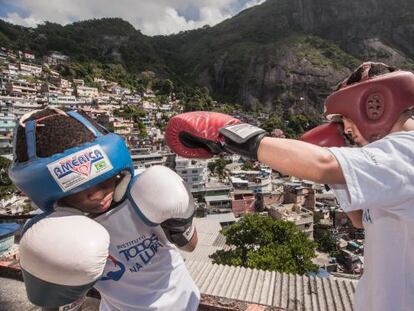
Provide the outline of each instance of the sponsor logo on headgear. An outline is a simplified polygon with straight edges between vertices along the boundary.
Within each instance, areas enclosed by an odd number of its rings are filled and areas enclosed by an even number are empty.
[[[96,145],[72,154],[47,165],[49,171],[57,183],[64,192],[68,191],[93,179],[113,169],[111,162],[101,146]]]

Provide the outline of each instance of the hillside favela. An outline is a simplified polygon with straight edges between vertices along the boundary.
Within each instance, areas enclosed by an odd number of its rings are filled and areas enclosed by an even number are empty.
[[[414,70],[414,5],[410,0],[373,1],[266,0],[241,8],[218,22],[168,33],[145,32],[125,16],[81,18],[64,23],[44,19],[36,25],[19,25],[3,15],[0,20],[0,310],[332,310],[375,310],[356,308],[355,300],[358,283],[369,268],[381,276],[384,271],[364,260],[365,223],[378,216],[364,212],[361,226],[354,224],[331,185],[289,175],[292,170],[277,170],[271,161],[258,159],[255,153],[238,154],[225,147],[206,156],[187,157],[174,149],[167,139],[170,124],[185,113],[200,111],[222,113],[266,131],[266,139],[301,140],[308,131],[327,122],[324,116],[326,98],[365,61],[378,62],[407,71]],[[50,213],[59,213],[60,204],[72,202],[60,194],[53,198],[51,208],[41,205],[53,192],[49,179],[33,193],[12,182],[42,182],[33,176],[44,166],[47,173],[58,161],[62,168],[59,177],[70,174],[87,175],[87,183],[92,181],[89,165],[86,173],[75,168],[75,156],[62,149],[63,157],[29,155],[28,164],[18,163],[15,147],[25,134],[28,155],[33,142],[39,152],[39,138],[29,142],[28,121],[24,124],[21,118],[31,112],[47,109],[57,115],[77,110],[87,126],[99,128],[104,138],[112,132],[123,139],[132,160],[132,173],[124,177],[125,169],[116,171],[116,188],[127,179],[122,200],[110,199],[106,213],[88,213],[81,209],[80,216],[107,229],[112,244],[106,253],[100,275],[84,283],[76,283],[68,269],[59,270],[45,257],[62,257],[52,253],[73,248],[71,259],[86,256],[70,243],[63,247],[64,225],[57,224],[54,232],[63,246],[54,249],[50,244],[24,240],[36,226],[51,220]],[[130,213],[148,226],[151,233],[134,232],[139,225],[122,228],[130,234],[123,243],[110,231],[119,226],[108,225],[101,217],[117,217],[121,206],[138,212]],[[128,292],[113,297],[106,292],[121,293],[121,289],[113,289],[108,283],[132,282],[132,277],[141,278],[138,293],[156,289],[139,308],[128,297]],[[83,293],[74,299],[62,302],[63,309],[48,303],[55,285],[82,287]],[[172,212],[167,209],[182,191],[168,180],[170,171],[179,176],[187,190],[193,211],[180,214],[183,203],[179,202]],[[162,296],[174,297],[169,288],[179,291],[181,285],[197,297],[185,304],[186,294],[168,304]],[[194,234],[196,242],[190,251],[174,238],[178,234]],[[38,118],[36,132],[47,128],[49,116]],[[76,140],[79,134],[69,131],[56,141]],[[295,158],[310,159],[312,149],[304,148]],[[175,280],[177,262],[182,263],[185,277]],[[153,205],[160,205],[171,219],[162,219]],[[114,171],[117,163],[103,146],[109,162]],[[28,169],[30,161],[50,161],[38,163],[32,174]],[[193,146],[182,139],[177,149]],[[114,176],[109,176],[90,186],[97,187]],[[61,161],[70,155],[74,164],[70,166]],[[81,232],[81,225],[73,225],[70,232]],[[41,249],[50,256],[36,258]],[[117,305],[120,296],[130,304]],[[207,136],[196,141],[196,146],[206,142]],[[412,305],[404,309],[394,308],[384,310],[414,310]],[[68,260],[67,266],[77,267],[77,263]],[[149,179],[148,175],[157,169],[159,173]],[[65,192],[66,185],[59,184],[58,190]],[[118,259],[123,256],[128,259],[128,265]],[[78,153],[83,143],[74,145]],[[9,171],[17,163],[13,177]],[[160,265],[153,273],[150,265]],[[124,152],[119,148],[114,157]],[[157,195],[148,199],[150,191]],[[388,196],[395,196],[391,187]],[[86,156],[77,160],[90,161]],[[300,171],[297,176],[309,176]],[[282,157],[275,151],[274,158]]]

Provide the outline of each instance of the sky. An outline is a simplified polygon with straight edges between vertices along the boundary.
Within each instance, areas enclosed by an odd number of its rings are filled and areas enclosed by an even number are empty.
[[[58,23],[63,25],[77,21],[95,18],[110,17],[119,17],[129,22],[137,29],[147,35],[167,35],[208,25],[212,26],[235,15],[246,8],[263,3],[266,0],[0,0],[0,18],[11,23],[29,27],[33,27],[46,21]]]

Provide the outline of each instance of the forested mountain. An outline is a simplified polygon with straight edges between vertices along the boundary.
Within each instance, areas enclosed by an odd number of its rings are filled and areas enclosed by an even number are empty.
[[[321,111],[324,97],[329,93],[334,85],[364,60],[378,60],[407,69],[414,69],[414,2],[410,0],[365,0],[269,0],[261,5],[245,10],[236,16],[213,27],[206,27],[169,36],[147,37],[127,22],[116,18],[108,18],[79,22],[64,26],[48,22],[33,29],[12,25],[0,20],[0,46],[32,50],[40,56],[52,50],[60,51],[70,56],[73,61],[84,63],[94,61],[105,63],[120,63],[131,73],[138,73],[145,70],[150,70],[186,85],[207,87],[213,97],[221,102],[241,104],[250,109],[264,109],[281,113],[288,110],[292,113],[303,112],[315,114]]]

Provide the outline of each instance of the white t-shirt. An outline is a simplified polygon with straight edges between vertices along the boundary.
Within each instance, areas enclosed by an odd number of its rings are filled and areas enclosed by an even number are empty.
[[[94,219],[108,230],[111,240],[109,253],[112,259],[107,262],[103,275],[104,279],[97,282],[95,287],[101,294],[100,311],[112,311],[117,310],[128,311],[155,310],[164,311],[178,310],[187,311],[197,310],[200,294],[186,267],[182,258],[175,246],[167,240],[160,226],[152,227],[143,222],[129,200],[125,200],[121,205]]]
[[[361,148],[328,148],[337,159],[343,171],[346,181],[346,185],[331,185],[334,192],[341,206],[345,212],[356,210],[363,210],[363,220],[365,231],[364,262],[364,272],[358,285],[355,296],[355,310],[360,311],[385,311],[414,310],[414,131],[393,133],[380,140],[367,145]]]

